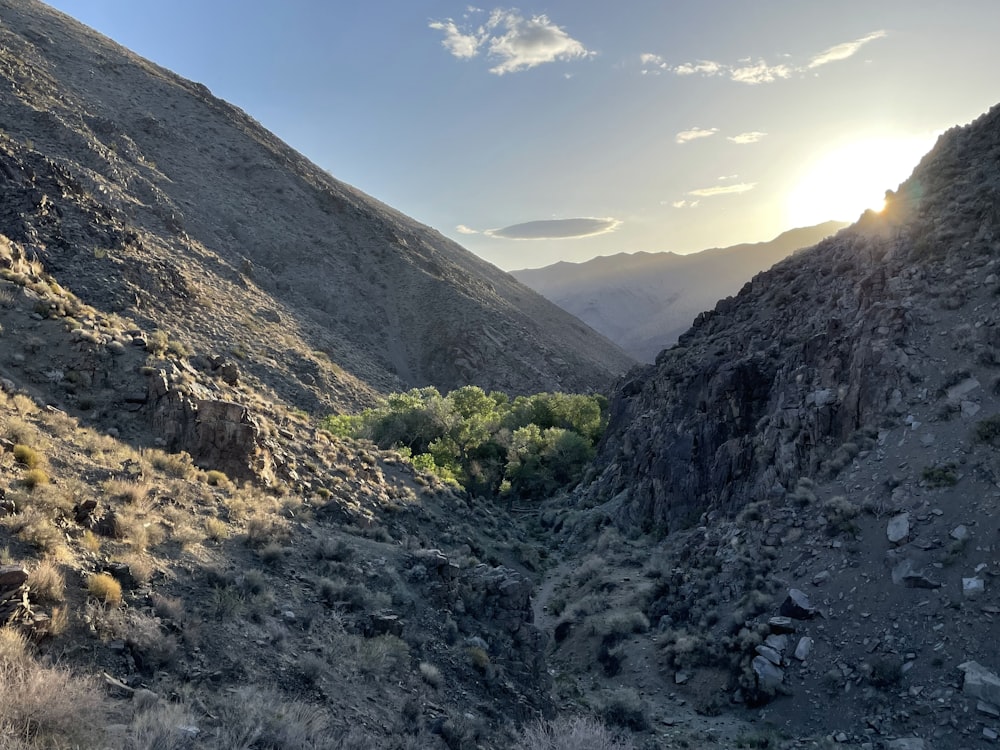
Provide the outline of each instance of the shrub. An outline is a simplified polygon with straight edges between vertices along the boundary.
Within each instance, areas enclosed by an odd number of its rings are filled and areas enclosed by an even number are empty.
[[[443,676],[439,669],[435,666],[426,662],[419,663],[419,671],[424,681],[432,687],[438,689],[442,686],[444,681]]]
[[[205,480],[209,485],[219,487],[225,487],[229,485],[229,480],[224,472],[216,470],[210,470],[205,475]]]
[[[925,467],[922,472],[922,478],[929,488],[937,488],[953,486],[958,483],[957,466],[953,463],[949,462],[944,464]]]
[[[42,456],[34,449],[27,445],[18,443],[14,446],[13,451],[14,456],[17,462],[26,467],[32,469],[39,467],[42,461]]]
[[[1000,436],[1000,415],[996,415],[982,420],[977,423],[974,429],[974,437],[977,442],[984,443],[996,447]]]
[[[64,601],[65,597],[65,579],[57,564],[51,560],[42,560],[29,575],[27,583],[33,597],[45,602],[56,603]]]
[[[122,600],[122,589],[120,583],[110,575],[105,573],[92,574],[88,580],[88,591],[91,596],[100,601],[108,605],[117,606],[121,604]]]
[[[101,747],[97,725],[106,714],[100,698],[101,692],[94,680],[73,677],[65,668],[41,666],[29,655],[25,639],[11,628],[0,628],[0,745],[13,750],[55,747]]]
[[[646,705],[634,689],[628,688],[619,688],[610,691],[606,694],[601,703],[601,713],[605,721],[609,724],[626,728],[636,731],[643,731],[649,727]]]
[[[616,737],[601,721],[587,717],[560,717],[550,721],[539,720],[519,731],[516,737],[514,746],[520,750],[633,750],[634,745],[630,740]]]
[[[43,469],[36,468],[28,471],[24,476],[22,481],[27,488],[32,490],[40,486],[48,485],[51,480],[47,473]]]

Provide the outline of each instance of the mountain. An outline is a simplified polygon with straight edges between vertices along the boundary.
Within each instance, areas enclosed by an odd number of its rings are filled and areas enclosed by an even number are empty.
[[[467,384],[519,393],[549,390],[586,391],[605,387],[631,364],[630,358],[577,320],[443,236],[332,177],[301,156],[237,108],[211,95],[208,89],[154,65],[36,1],[3,3],[3,84],[9,88],[0,105],[0,159],[4,196],[1,221],[10,239],[25,245],[55,279],[96,309],[130,316],[145,329],[160,328],[195,352],[241,359],[249,376],[301,408],[352,408],[371,401],[374,393],[432,384],[445,390]]]
[[[769,717],[768,739],[824,735],[856,747],[967,748],[994,737],[1000,694],[983,686],[1000,684],[996,644],[1000,594],[998,483],[1000,479],[1000,317],[1000,110],[998,105],[969,125],[947,131],[878,214],[869,212],[848,229],[782,261],[706,312],[654,364],[635,368],[615,389],[610,423],[594,471],[554,523],[569,543],[591,555],[551,584],[569,605],[555,626],[563,639],[549,667],[558,673],[580,652],[596,655],[592,673],[644,688],[647,696],[669,691],[707,712]],[[593,591],[609,591],[611,609],[630,616],[614,629],[582,603]]]
[[[542,268],[511,271],[514,277],[602,333],[640,361],[651,362],[661,350],[672,344],[690,325],[697,314],[712,307],[719,300],[736,293],[751,277],[801,248],[811,246],[847,225],[840,222],[827,222],[816,226],[790,230],[767,242],[716,248],[685,255],[670,253],[624,253],[598,257],[582,263],[559,262]]]

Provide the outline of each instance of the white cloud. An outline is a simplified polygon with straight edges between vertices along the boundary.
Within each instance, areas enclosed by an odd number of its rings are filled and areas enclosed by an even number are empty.
[[[688,130],[682,131],[676,134],[675,139],[675,143],[682,144],[695,140],[712,136],[718,132],[718,128],[705,129],[699,128],[693,128]]]
[[[829,63],[846,59],[854,55],[861,47],[870,42],[885,37],[888,33],[883,30],[879,30],[853,41],[836,45],[814,56],[806,68],[813,69]]]
[[[444,32],[443,46],[454,56],[461,59],[474,58],[485,49],[488,57],[498,62],[489,71],[497,75],[525,70],[550,62],[588,57],[595,54],[544,15],[525,17],[515,10],[494,9],[484,24],[474,29],[460,27],[451,19],[430,22],[430,28]],[[470,6],[469,12],[482,12]]]
[[[731,185],[720,185],[692,190],[686,194],[698,197],[711,197],[730,194],[739,194],[747,192],[755,188],[756,183],[740,183]]]
[[[570,239],[594,236],[611,232],[618,228],[622,223],[620,219],[583,217],[577,218],[532,221],[513,225],[499,229],[493,229],[483,232],[489,236],[502,239],[523,240]]]
[[[728,69],[728,75],[732,81],[753,85],[772,82],[776,80],[790,78],[794,69],[784,64],[770,65],[763,60],[759,60],[755,63],[745,64]]]
[[[727,140],[740,145],[756,143],[766,136],[768,133],[757,131],[751,131],[738,134],[739,135],[727,137]]]
[[[718,75],[723,72],[724,68],[721,64],[713,61],[700,60],[696,63],[686,63],[673,68],[674,73],[682,76],[687,75],[700,74],[706,76],[713,76]]]
[[[443,31],[445,35],[442,45],[454,56],[461,59],[468,59],[476,56],[484,39],[482,31],[478,34],[462,34],[452,19],[440,22],[433,22],[429,24],[430,28]]]
[[[705,77],[724,76],[735,82],[751,85],[770,83],[791,77],[830,63],[848,59],[858,52],[861,47],[873,41],[887,36],[887,31],[879,30],[852,41],[837,44],[811,57],[806,64],[785,63],[771,64],[761,58],[755,61],[749,58],[738,61],[734,64],[726,64],[708,60],[671,65],[662,57],[653,53],[644,53],[639,57],[643,67],[642,74],[669,72],[679,76],[699,75]],[[790,55],[782,55],[787,60]]]
[[[455,229],[458,233],[466,235],[472,235],[479,234],[480,232],[463,224],[460,224],[455,227]]]
[[[700,201],[696,200],[691,201],[683,199],[682,200],[672,201],[672,207],[677,209],[690,208],[694,208],[699,205]]]

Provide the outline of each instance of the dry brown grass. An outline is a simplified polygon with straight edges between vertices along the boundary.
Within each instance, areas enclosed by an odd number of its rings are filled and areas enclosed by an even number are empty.
[[[41,748],[101,747],[99,724],[107,711],[102,701],[100,688],[94,679],[75,677],[66,669],[40,665],[31,657],[25,639],[10,628],[0,628],[0,710],[0,744],[7,750],[35,750]]]
[[[49,558],[38,563],[30,573],[27,581],[32,597],[44,602],[53,603],[59,603],[65,601],[65,590],[66,586],[65,579],[58,564]]]
[[[205,532],[212,541],[218,542],[229,537],[229,526],[223,521],[214,517],[210,517],[205,520],[204,524]]]
[[[99,601],[111,606],[119,606],[122,601],[122,589],[120,583],[110,575],[105,573],[92,574],[88,580],[88,591],[91,596]]]

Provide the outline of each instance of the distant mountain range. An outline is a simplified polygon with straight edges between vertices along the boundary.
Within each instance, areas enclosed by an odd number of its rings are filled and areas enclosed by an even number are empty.
[[[710,249],[684,256],[671,252],[652,253],[642,252],[603,256],[581,263],[561,262],[537,269],[511,271],[516,279],[587,323],[640,361],[652,362],[661,350],[673,344],[699,313],[712,308],[718,300],[733,295],[758,272],[765,270],[799,249],[813,245],[847,225],[832,221],[814,226],[790,230],[767,242]]]

